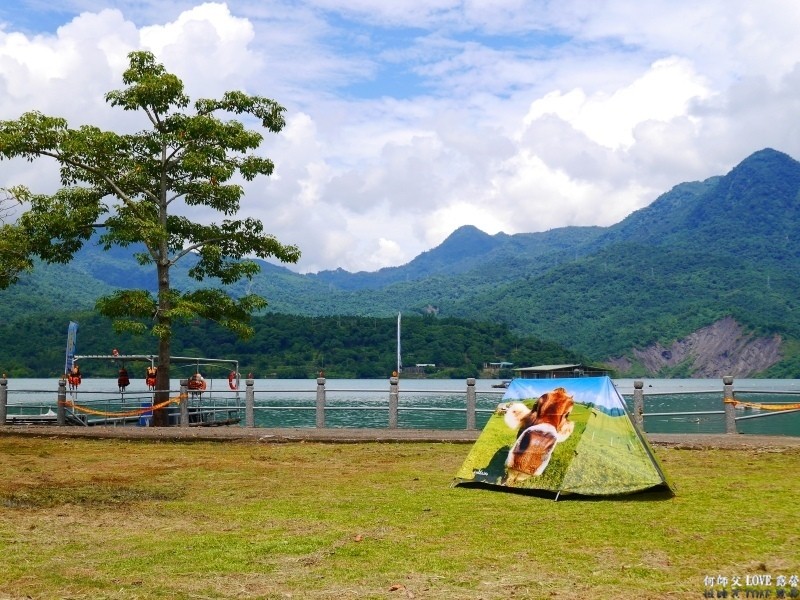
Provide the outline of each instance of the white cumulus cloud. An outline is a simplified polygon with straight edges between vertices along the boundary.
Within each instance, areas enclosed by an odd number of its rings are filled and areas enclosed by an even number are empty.
[[[800,4],[779,0],[710,0],[701,3],[678,0],[584,2],[579,0],[502,0],[490,3],[467,0],[381,2],[377,0],[231,0],[225,3],[184,0],[70,0],[59,4],[6,4],[0,7],[0,119],[14,119],[28,109],[65,117],[73,125],[88,123],[124,131],[147,127],[143,117],[110,108],[103,99],[105,92],[119,88],[130,50],[152,49],[168,69],[183,79],[191,97],[214,97],[231,88],[274,98],[287,108],[287,127],[278,135],[266,133],[261,152],[276,161],[275,175],[248,183],[242,214],[260,218],[281,241],[298,245],[304,254],[297,270],[371,270],[404,263],[442,241],[459,225],[474,225],[489,233],[539,231],[567,225],[612,225],[678,183],[723,173],[754,151],[770,146],[800,158],[797,116],[800,105]],[[45,163],[0,162],[0,187],[23,183],[46,192],[58,185],[57,172]],[[192,213],[198,219],[213,218],[209,212]]]

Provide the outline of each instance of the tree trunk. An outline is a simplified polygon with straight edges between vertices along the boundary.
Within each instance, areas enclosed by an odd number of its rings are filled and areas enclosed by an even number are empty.
[[[167,334],[159,338],[159,365],[157,373],[157,391],[155,397],[155,404],[165,403],[169,398],[171,362],[171,327],[167,327]],[[165,260],[159,262],[157,266],[159,287],[158,296],[158,309],[155,319],[156,323],[162,325],[170,325],[169,311],[170,307],[169,298],[169,267]],[[164,427],[169,426],[169,405],[153,411],[152,425],[158,427]]]

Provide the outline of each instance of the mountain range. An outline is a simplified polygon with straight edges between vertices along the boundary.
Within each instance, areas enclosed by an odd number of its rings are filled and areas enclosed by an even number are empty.
[[[679,185],[610,227],[564,227],[536,233],[490,235],[470,225],[455,230],[443,243],[401,266],[354,274],[340,269],[304,275],[266,262],[255,280],[235,285],[233,293],[255,292],[268,298],[270,312],[312,316],[348,315],[382,317],[405,313],[454,317],[507,324],[516,333],[553,341],[595,361],[614,366],[620,375],[677,376],[756,376],[794,377],[800,370],[800,322],[797,305],[800,288],[800,162],[771,148],[753,153],[725,175]],[[153,287],[153,273],[130,258],[136,248],[116,248],[108,252],[88,243],[68,266],[42,266],[3,293],[0,320],[14,319],[27,311],[89,309],[98,295],[120,287]],[[191,265],[185,263],[172,279],[180,287],[194,285],[185,273]]]

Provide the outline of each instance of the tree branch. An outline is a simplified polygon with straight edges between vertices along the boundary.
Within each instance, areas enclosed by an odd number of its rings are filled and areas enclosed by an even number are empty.
[[[170,266],[174,265],[178,261],[186,255],[207,245],[212,243],[216,243],[224,240],[224,237],[219,237],[217,238],[210,238],[206,240],[193,244],[188,247],[184,248],[178,253],[170,261]]]

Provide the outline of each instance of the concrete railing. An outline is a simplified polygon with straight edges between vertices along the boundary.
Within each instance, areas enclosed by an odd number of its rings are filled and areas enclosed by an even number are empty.
[[[755,414],[736,416],[736,403],[747,405],[748,403],[736,399],[736,394],[773,395],[777,394],[786,395],[800,395],[800,392],[750,389],[744,390],[734,390],[734,377],[726,376],[722,378],[722,410],[670,412],[655,412],[649,413],[645,411],[644,381],[640,380],[634,380],[633,407],[633,413],[632,417],[641,430],[645,430],[644,417],[663,417],[717,415],[724,415],[724,426],[726,434],[737,434],[737,421],[783,415],[800,411],[800,409],[792,408],[796,403],[786,405],[786,409]],[[696,395],[710,392],[677,392],[673,391],[660,394],[672,396],[685,395]],[[779,406],[780,402],[772,405]],[[754,403],[755,407],[760,403]]]
[[[465,414],[465,430],[477,429],[477,414],[482,412],[489,413],[493,410],[477,408],[476,380],[472,377],[466,380],[465,403],[457,407],[428,407],[422,406],[402,407],[398,376],[389,378],[388,404],[365,407],[335,405],[328,402],[328,393],[356,392],[360,394],[367,392],[378,394],[381,390],[356,390],[328,389],[325,377],[316,378],[315,402],[312,406],[274,406],[256,405],[255,380],[245,379],[244,408],[244,426],[256,427],[255,411],[286,410],[315,410],[314,424],[317,429],[329,426],[327,416],[330,411],[359,410],[388,411],[388,429],[397,429],[399,421],[398,417],[400,410],[427,411],[459,411]],[[632,416],[635,423],[645,431],[645,417],[678,417],[708,415],[724,415],[724,428],[726,433],[737,433],[737,421],[799,411],[800,409],[776,411],[736,416],[734,377],[727,376],[722,379],[722,405],[719,410],[711,410],[683,412],[646,412],[645,405],[647,396],[668,396],[708,394],[710,390],[650,393],[645,394],[643,380],[633,381]],[[177,424],[182,427],[190,427],[190,398],[198,398],[188,387],[188,380],[180,380]],[[58,386],[55,423],[62,426],[68,424],[68,408],[66,382],[60,379]],[[8,379],[3,376],[0,380],[0,425],[8,421]],[[241,411],[241,404],[239,399],[236,405],[218,409],[213,406],[193,407],[194,411],[200,410]],[[415,390],[409,393],[425,393],[431,395],[449,395],[463,393],[459,391],[427,390]],[[739,390],[740,393],[763,394],[800,394],[800,392],[777,392],[773,390]],[[280,392],[258,391],[260,398],[269,393]],[[504,391],[480,392],[502,395]],[[798,405],[787,404],[787,408]]]
[[[314,407],[296,406],[283,407],[265,406],[256,406],[255,380],[249,379],[245,380],[244,408],[244,426],[255,427],[255,414],[257,410],[315,410],[315,427],[324,429],[327,425],[327,413],[332,410],[347,410],[348,406],[334,405],[328,402],[328,391],[339,393],[350,391],[362,394],[371,390],[328,390],[325,377],[318,377],[316,381],[316,394]],[[466,401],[462,408],[422,407],[401,407],[400,400],[399,378],[395,376],[389,378],[388,405],[369,407],[372,411],[388,411],[388,429],[398,429],[400,410],[429,411],[460,411],[465,413],[465,429],[474,431],[477,426],[477,413],[492,411],[477,409],[476,378],[466,379]],[[61,379],[58,383],[55,423],[60,426],[72,424],[68,418],[76,407],[68,397],[65,380]],[[180,380],[177,426],[190,427],[190,400],[202,397],[188,388],[188,380]],[[0,377],[0,425],[7,421],[8,396],[8,380]],[[456,391],[429,390],[423,392],[432,395],[450,395],[464,392]],[[194,406],[192,410],[223,411],[230,410],[230,406],[218,409],[213,406],[198,407]],[[505,392],[499,390],[491,392],[483,391],[482,394],[496,394],[501,395]],[[266,391],[259,391],[261,397],[272,392]],[[211,394],[204,392],[202,398],[209,398]],[[115,421],[111,412],[107,421]],[[293,390],[292,393],[303,393],[303,390]],[[421,393],[420,389],[409,393]],[[42,411],[49,406],[41,405]],[[103,392],[88,392],[101,395]],[[149,392],[148,398],[152,398],[153,394]],[[174,392],[168,392],[175,399]],[[371,393],[380,393],[377,389]],[[152,399],[148,401],[152,406]]]
[[[467,378],[466,383],[466,430],[475,430],[477,422],[477,403],[476,378]],[[389,380],[388,427],[392,429],[398,428],[398,417],[400,406],[399,378],[393,375]],[[326,412],[329,408],[327,401],[326,379],[320,376],[317,380],[315,409],[316,413],[315,423],[317,428],[326,428]],[[245,427],[255,427],[255,383],[253,379],[246,379],[245,384]]]

